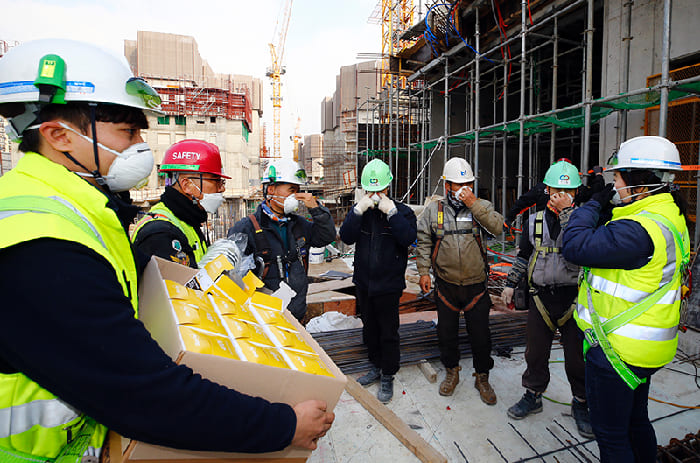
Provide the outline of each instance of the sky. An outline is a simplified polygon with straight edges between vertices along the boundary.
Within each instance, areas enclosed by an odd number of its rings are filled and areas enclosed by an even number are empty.
[[[270,98],[272,91],[269,78],[265,77],[265,70],[272,65],[268,44],[275,40],[275,25],[287,0],[210,0],[194,1],[172,0],[0,0],[0,10],[4,19],[0,31],[0,40],[11,42],[56,37],[88,41],[123,55],[123,40],[135,40],[138,30],[162,32],[195,37],[201,55],[216,73],[250,75],[262,79],[264,107],[263,122],[267,123],[267,144],[272,150],[273,113]],[[381,25],[367,23],[379,0],[293,0],[283,62],[287,72],[282,78],[281,149],[283,156],[291,155],[292,137],[299,117],[301,135],[320,133],[321,100],[335,91],[335,78],[341,67],[363,61],[356,58],[359,53],[379,53],[381,49]]]

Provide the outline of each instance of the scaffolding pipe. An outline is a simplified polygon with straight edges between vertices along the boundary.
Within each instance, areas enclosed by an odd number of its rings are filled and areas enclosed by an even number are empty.
[[[670,19],[671,0],[664,0],[663,13],[663,28],[662,51],[661,96],[659,115],[659,136],[666,137],[667,131],[668,103],[669,90],[668,86],[669,80],[670,40]]]
[[[580,169],[586,173],[589,165],[590,147],[591,119],[592,90],[593,76],[592,77],[593,59],[593,14],[594,0],[588,0],[586,40],[585,96],[584,119],[584,131],[583,150]],[[583,176],[583,182],[585,186],[588,182],[588,176]]]
[[[531,54],[530,58],[529,89],[529,113],[531,114],[535,113],[534,108],[534,60]],[[532,187],[533,181],[533,152],[532,133],[528,137],[528,179],[527,186],[528,190]]]
[[[558,18],[554,18],[553,35],[554,33],[553,48],[552,83],[552,108],[554,111],[557,107],[558,81],[558,45],[559,41],[558,32]],[[556,132],[556,127],[553,123],[551,128],[550,151],[550,165],[554,162],[555,156]]]
[[[475,99],[475,113],[473,127],[476,130],[474,144],[474,171],[475,175],[474,190],[475,193],[478,197],[479,187],[479,181],[480,177],[479,170],[479,148],[480,136],[479,132],[480,122],[480,59],[478,53],[475,62],[474,101]],[[475,22],[475,43],[477,52],[480,48],[480,26],[479,15],[477,11]]]
[[[448,150],[449,126],[448,122],[449,110],[449,81],[448,58],[444,56],[444,67],[445,71],[444,86],[444,129],[443,134],[445,141],[444,151],[443,168],[448,159]]]
[[[492,144],[492,166],[491,189],[492,194],[491,197],[491,201],[495,206],[497,197],[496,192],[496,149],[497,139],[494,135],[492,138],[491,136]],[[492,96],[493,108],[493,123],[495,124],[496,117],[497,111],[497,88],[496,83],[497,77],[494,73],[493,98]]]
[[[696,176],[697,180],[696,183],[696,218],[700,216],[700,171],[697,171]],[[695,247],[696,253],[698,249],[698,245],[700,238],[700,227],[697,223],[697,218],[696,222],[694,234],[694,241]],[[700,142],[698,142],[698,159],[697,164],[700,165]]]
[[[519,128],[518,146],[517,191],[517,197],[522,196],[523,176],[524,140],[525,97],[526,85],[525,73],[526,69],[526,54],[527,16],[527,0],[521,0],[521,33],[520,76],[520,105]]]
[[[502,188],[501,211],[506,211],[506,199],[507,177],[507,161],[506,157],[507,147],[507,134],[504,131],[502,147]],[[503,119],[504,121],[508,119],[507,110],[508,82],[508,64],[504,62],[503,69],[504,73],[503,86]],[[502,243],[505,244],[505,230],[502,234]],[[505,249],[504,245],[501,249]]]
[[[399,173],[400,155],[400,129],[402,121],[400,115],[401,108],[400,107],[400,87],[399,77],[396,75],[395,80],[396,85],[394,89],[396,96],[396,100],[395,109],[396,113],[395,122],[396,127],[395,148],[395,166],[393,170],[394,174],[398,177]],[[393,190],[394,195],[397,196],[399,195],[398,183]]]
[[[624,44],[623,49],[622,84],[622,93],[626,93],[629,89],[629,71],[631,47],[631,11],[633,0],[627,0],[623,5],[624,8],[623,13],[624,14],[623,21],[625,32],[622,40]],[[627,139],[627,122],[628,110],[624,109],[618,112],[618,129],[617,133],[616,146],[620,146],[621,142]]]

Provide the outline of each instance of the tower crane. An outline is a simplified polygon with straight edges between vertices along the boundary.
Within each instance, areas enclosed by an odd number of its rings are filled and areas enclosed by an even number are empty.
[[[272,158],[280,158],[280,127],[281,105],[282,100],[281,93],[281,76],[287,71],[282,64],[284,56],[286,38],[293,0],[284,0],[284,4],[280,16],[277,21],[273,38],[274,42],[269,44],[271,56],[271,67],[267,69],[266,76],[271,78],[273,110],[273,147]]]
[[[300,129],[301,119],[300,117],[297,117],[296,125],[293,137],[291,137],[293,142],[293,152],[294,160],[297,161],[299,160],[299,154],[300,144],[302,137]]]

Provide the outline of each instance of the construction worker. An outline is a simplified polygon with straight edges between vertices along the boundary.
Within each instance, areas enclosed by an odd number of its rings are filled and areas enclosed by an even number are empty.
[[[324,247],[336,239],[336,230],[330,211],[319,204],[311,193],[301,193],[300,188],[306,181],[306,173],[294,160],[287,158],[273,159],[266,168],[262,179],[264,199],[255,212],[239,220],[228,232],[229,237],[235,233],[242,233],[248,236],[245,254],[253,254],[263,266],[261,270],[263,282],[267,288],[274,291],[279,289],[281,282],[285,282],[296,293],[289,303],[287,308],[300,321],[304,318],[306,311],[306,296],[308,288],[308,256],[310,247]],[[312,216],[310,221],[295,213],[298,209],[299,201],[303,202]]]
[[[20,44],[0,59],[0,114],[9,120],[8,129],[24,154],[14,169],[0,178],[0,289],[3,299],[0,309],[0,449],[1,461],[94,461],[99,458],[108,426],[127,438],[183,449],[248,452],[276,451],[291,444],[313,449],[334,418],[323,401],[305,401],[293,407],[242,394],[201,377],[185,365],[177,365],[156,343],[137,318],[138,270],[126,229],[138,210],[128,203],[128,190],[144,182],[153,168],[153,157],[140,132],[148,126],[145,112],[160,110],[160,96],[143,80],[134,78],[125,59],[85,43],[58,39],[46,39]]]
[[[559,161],[548,168],[543,181],[550,199],[545,210],[530,214],[527,227],[523,227],[517,258],[508,274],[506,286],[502,294],[505,303],[510,306],[514,291],[522,279],[526,279],[530,291],[526,338],[525,360],[528,366],[522,377],[522,384],[526,391],[520,400],[507,411],[508,416],[518,420],[542,411],[542,395],[550,382],[549,360],[553,338],[557,330],[561,333],[561,342],[564,348],[565,368],[573,396],[571,410],[580,434],[587,438],[593,438],[585,395],[584,365],[580,332],[572,315],[575,308],[577,292],[578,267],[566,261],[561,254],[562,233],[559,217],[562,210],[573,207],[577,190],[581,185],[578,169],[567,161]]]
[[[591,201],[572,213],[563,235],[563,254],[567,260],[583,267],[575,319],[585,336],[584,346],[586,387],[592,427],[598,443],[602,462],[656,462],[657,444],[655,433],[648,416],[648,398],[652,374],[673,359],[677,348],[681,289],[684,270],[689,260],[689,239],[685,216],[686,203],[673,183],[674,172],[682,170],[678,148],[666,138],[655,136],[639,136],[624,142],[610,160],[608,171],[614,172],[614,183],[592,197]],[[613,200],[612,221],[597,226],[599,215]]]
[[[132,233],[132,240],[137,247],[147,255],[153,255],[195,268],[207,249],[208,244],[200,225],[207,221],[207,213],[215,214],[224,200],[225,180],[231,178],[223,174],[220,152],[216,145],[200,140],[183,140],[172,145],[165,153],[158,172],[167,174],[166,187],[161,199],[137,224]]]
[[[463,158],[452,158],[445,163],[443,171],[445,198],[427,205],[418,220],[417,257],[417,269],[420,276],[419,284],[423,292],[428,293],[431,288],[430,268],[435,276],[435,288],[438,317],[438,337],[441,360],[446,369],[446,376],[439,389],[440,395],[452,395],[459,380],[459,362],[458,333],[460,312],[463,312],[472,349],[475,383],[482,401],[489,405],[497,404],[496,394],[488,381],[490,369],[495,365],[491,355],[491,338],[489,325],[490,297],[486,289],[488,272],[483,230],[494,235],[502,232],[504,222],[502,215],[496,212],[490,202],[476,197],[473,188],[475,178],[470,165]]]
[[[412,209],[400,202],[390,199],[387,195],[393,176],[388,165],[379,159],[373,159],[362,169],[361,184],[366,193],[347,215],[339,231],[340,237],[345,244],[355,244],[353,280],[356,287],[356,301],[363,324],[363,338],[372,367],[368,373],[357,379],[363,387],[380,381],[377,397],[382,403],[388,403],[393,395],[393,379],[400,366],[399,325],[399,300],[406,286],[405,275],[408,258],[408,248],[416,239],[416,218]]]

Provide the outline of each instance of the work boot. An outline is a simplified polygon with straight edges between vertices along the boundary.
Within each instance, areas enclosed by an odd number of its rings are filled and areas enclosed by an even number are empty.
[[[572,400],[571,411],[576,423],[580,435],[586,438],[592,439],[595,438],[590,421],[589,413],[586,401],[580,401],[574,397]]]
[[[510,418],[518,420],[522,419],[531,414],[541,413],[543,409],[542,404],[541,394],[532,392],[528,389],[518,402],[507,410],[507,414]]]
[[[497,398],[494,391],[488,381],[489,373],[472,373],[475,378],[475,382],[474,387],[479,391],[480,395],[482,401],[488,405],[495,405],[497,401]]]
[[[364,375],[358,378],[357,381],[361,386],[367,386],[373,384],[379,380],[381,376],[381,369],[373,365],[368,372]]]
[[[385,404],[391,400],[393,396],[393,383],[394,375],[386,375],[382,374],[381,379],[380,386],[377,393],[377,397],[379,401]]]
[[[450,396],[453,394],[454,390],[459,382],[459,372],[461,369],[460,365],[452,368],[446,368],[446,376],[440,385],[439,390],[439,394],[443,396]]]

